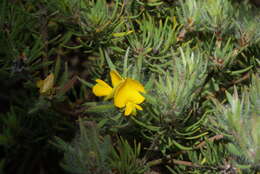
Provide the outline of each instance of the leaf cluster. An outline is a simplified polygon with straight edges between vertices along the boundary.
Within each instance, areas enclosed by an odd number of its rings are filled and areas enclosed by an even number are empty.
[[[3,149],[4,156],[0,159],[0,173],[61,173],[58,163],[69,173],[111,173],[130,174],[155,172],[166,173],[251,173],[259,171],[259,116],[260,30],[260,9],[249,3],[226,0],[203,0],[199,1],[187,0],[170,1],[162,0],[72,0],[63,0],[15,1],[1,0],[0,5],[0,77],[2,84],[0,88],[0,145]],[[110,101],[103,101],[92,94],[92,88],[97,78],[108,82],[110,69],[116,69],[122,76],[137,80],[144,85],[146,90],[145,101],[142,105],[143,111],[138,111],[136,116],[124,117],[124,110],[116,108]],[[54,80],[48,82],[48,93],[42,94],[36,85],[39,80],[44,80],[50,74],[54,74]],[[51,165],[54,160],[55,170]]]

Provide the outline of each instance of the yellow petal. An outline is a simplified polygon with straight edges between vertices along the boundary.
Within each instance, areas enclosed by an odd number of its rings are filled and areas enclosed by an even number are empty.
[[[133,86],[129,86],[132,84],[128,82],[131,80],[127,79],[118,87],[118,88],[115,92],[114,99],[114,103],[117,107],[121,108],[126,106],[127,102],[131,102],[137,104],[138,104],[142,103],[145,99],[138,91],[133,88]]]
[[[39,88],[41,88],[43,85],[44,80],[39,80],[36,82],[36,86]]]
[[[131,114],[135,106],[134,107],[135,104],[131,102],[128,102],[126,105],[125,111],[124,115],[127,116]]]
[[[111,94],[112,92],[112,88],[106,83],[102,80],[98,79],[96,80],[97,84],[92,88],[93,93],[97,96],[107,96]]]
[[[126,80],[122,80],[117,86],[113,87],[112,92],[108,95],[105,97],[105,101],[106,100],[113,98],[115,93],[123,84],[123,82]]]
[[[146,93],[146,92],[142,84],[139,82],[135,80],[128,78],[128,82],[127,82],[129,86],[132,86],[130,87],[140,92],[145,93]]]
[[[139,105],[135,104],[135,108],[142,111],[144,109]]]
[[[119,74],[116,70],[111,70],[110,73],[112,83],[113,87],[115,87],[119,84],[124,80]]]
[[[49,91],[49,90],[53,88],[54,82],[54,74],[52,73],[48,75],[43,81],[44,82],[40,82],[36,85],[41,85],[40,89],[40,93],[45,93]]]

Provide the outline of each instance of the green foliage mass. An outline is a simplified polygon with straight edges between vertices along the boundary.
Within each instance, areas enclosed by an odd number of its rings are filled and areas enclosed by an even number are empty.
[[[0,98],[0,174],[30,174],[34,173],[49,174],[60,173],[83,174],[156,174],[164,173],[175,174],[224,173],[229,174],[256,173],[260,172],[260,29],[260,8],[246,0],[135,0],[26,0],[1,0],[0,7]],[[136,79],[145,86],[145,102],[141,103],[142,111],[137,110],[137,115],[124,116],[124,108],[120,109],[114,106],[113,102],[95,96],[92,91],[96,78],[110,83],[109,71],[115,68],[122,77]]]

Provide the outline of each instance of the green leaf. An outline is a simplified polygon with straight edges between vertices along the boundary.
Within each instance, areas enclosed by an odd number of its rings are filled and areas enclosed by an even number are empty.
[[[114,110],[115,110],[115,108],[113,104],[105,104],[103,105],[93,106],[86,109],[85,112],[89,113],[94,112],[92,113],[97,113],[110,112]]]
[[[59,74],[61,66],[61,60],[59,56],[56,61],[54,72],[55,81],[54,84],[58,83],[57,82],[57,78]]]
[[[159,131],[160,129],[160,127],[152,126],[153,125],[148,125],[136,119],[132,116],[131,117],[131,118],[134,122],[143,127],[152,131]]]
[[[92,88],[94,85],[91,83],[90,83],[79,77],[77,77],[80,82],[86,86],[90,88]]]
[[[237,156],[242,156],[241,150],[240,150],[232,143],[228,143],[227,146],[228,151],[233,154]]]

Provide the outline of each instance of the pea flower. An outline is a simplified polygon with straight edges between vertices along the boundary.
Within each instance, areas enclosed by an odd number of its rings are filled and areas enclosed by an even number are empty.
[[[131,114],[135,115],[136,113],[136,109],[138,110],[142,110],[142,107],[138,104],[140,104],[146,99],[139,92],[144,93],[146,92],[142,84],[137,81],[130,78],[123,78],[114,70],[113,69],[110,73],[113,88],[107,84],[107,83],[102,80],[98,79],[96,80],[97,84],[93,87],[93,93],[97,96],[103,96],[107,97],[104,99],[109,99],[114,97],[114,105],[119,108],[124,108],[125,106],[125,113],[124,111],[125,116],[129,116]]]
[[[55,74],[51,73],[43,80],[39,80],[36,82],[36,86],[41,89],[39,90],[40,94],[44,94],[48,95],[51,94],[52,91],[54,86],[54,75]]]
[[[118,85],[124,81],[126,79],[124,79],[114,70],[113,69],[110,73],[110,75],[112,83],[113,88],[107,84],[107,83],[102,80],[98,79],[96,80],[97,84],[92,88],[93,93],[97,96],[101,96],[99,97],[105,96],[106,98],[104,99],[109,99],[113,97],[115,89],[116,89]]]

